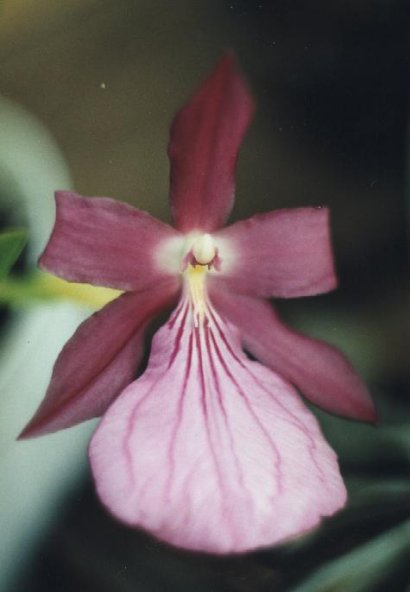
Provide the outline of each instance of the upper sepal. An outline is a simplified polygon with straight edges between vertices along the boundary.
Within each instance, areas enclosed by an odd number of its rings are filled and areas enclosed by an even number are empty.
[[[248,88],[232,54],[228,52],[218,63],[214,71],[191,99],[176,116],[172,126],[168,151],[171,167],[170,197],[172,214],[176,228],[184,232],[195,230],[212,231],[223,225],[232,208],[234,197],[234,175],[236,162],[241,142],[254,112],[254,103]]]

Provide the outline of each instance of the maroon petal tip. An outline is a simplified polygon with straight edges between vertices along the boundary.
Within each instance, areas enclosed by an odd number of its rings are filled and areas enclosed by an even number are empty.
[[[15,441],[22,441],[36,438],[51,432],[53,431],[42,428],[40,423],[39,425],[37,421],[35,416],[23,429],[17,437]]]

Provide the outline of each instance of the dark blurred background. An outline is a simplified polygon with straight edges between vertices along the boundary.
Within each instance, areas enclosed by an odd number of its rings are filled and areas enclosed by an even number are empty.
[[[341,286],[333,295],[277,303],[284,317],[295,327],[332,342],[345,350],[370,386],[380,412],[379,429],[320,415],[324,430],[339,456],[351,493],[351,506],[313,535],[300,543],[237,558],[218,559],[175,551],[117,524],[104,513],[93,493],[88,473],[79,478],[52,522],[38,534],[37,542],[6,592],[96,592],[161,591],[258,592],[286,590],[358,592],[407,589],[406,553],[410,552],[409,531],[404,519],[409,516],[409,296],[408,251],[409,225],[408,114],[409,46],[408,2],[397,0],[325,1],[178,0],[174,2],[138,0],[3,1],[0,10],[0,94],[27,109],[55,138],[71,173],[75,190],[82,194],[110,196],[127,201],[168,221],[168,165],[166,153],[169,125],[174,114],[211,69],[225,48],[234,49],[259,106],[239,159],[234,219],[281,207],[328,205],[331,209],[335,251]]]

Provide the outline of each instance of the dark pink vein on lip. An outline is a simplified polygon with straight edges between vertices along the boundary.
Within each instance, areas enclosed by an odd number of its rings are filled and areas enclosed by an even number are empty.
[[[232,456],[234,459],[239,485],[248,495],[248,499],[250,500],[252,496],[247,487],[244,480],[244,474],[235,450],[234,439],[229,421],[229,417],[224,405],[223,394],[218,376],[218,372],[216,368],[213,356],[209,354],[209,362],[211,367],[211,371],[214,381],[215,388],[222,413],[229,441]],[[211,352],[211,345],[210,340],[212,340],[212,346],[217,357],[220,357],[220,352],[216,345],[214,336],[210,328],[206,332],[206,339],[208,352]]]
[[[169,452],[169,466],[168,477],[166,483],[166,492],[164,493],[170,492],[174,477],[176,463],[175,448],[179,430],[182,423],[184,412],[184,401],[185,401],[187,385],[191,375],[193,348],[193,334],[191,333],[189,337],[188,348],[188,356],[186,369],[182,386],[178,400],[177,411],[177,419],[174,425],[171,436],[171,448]],[[182,320],[180,329],[182,334],[184,325],[186,318],[185,314]]]
[[[229,368],[215,339],[214,336],[211,336],[214,344],[215,352],[219,361],[225,372],[229,377],[243,400],[248,411],[255,423],[263,434],[268,443],[274,452],[275,456],[275,466],[277,473],[278,492],[282,491],[281,474],[281,458],[276,444],[254,411],[247,395],[233,375]]]
[[[135,484],[135,479],[133,462],[132,457],[131,444],[131,440],[137,419],[138,412],[141,406],[144,402],[155,389],[162,377],[163,376],[159,375],[150,386],[146,392],[142,395],[141,395],[140,399],[133,409],[131,414],[127,421],[126,431],[123,443],[123,449],[127,462],[129,469],[128,473],[133,487]]]
[[[189,305],[186,303],[182,319],[176,335],[175,343],[174,348],[171,354],[168,365],[167,369],[168,371],[175,361],[178,354],[180,350],[181,342],[184,332],[187,317],[189,308]],[[178,317],[175,317],[172,321],[172,326],[169,322],[169,329],[172,329]],[[182,306],[181,309],[182,311]]]
[[[275,396],[275,403],[292,418],[292,424],[308,439],[308,448],[310,456],[319,473],[319,477],[322,482],[326,482],[323,472],[323,470],[316,460],[316,454],[317,448],[316,443],[312,436],[301,421]],[[225,336],[216,316],[211,311],[211,315],[220,336],[233,357],[240,366],[251,376],[258,386],[271,396],[272,396],[269,390],[241,359],[238,356]]]
[[[206,389],[206,382],[203,364],[203,360],[200,336],[200,331],[199,327],[194,329],[195,342],[197,347],[199,375],[201,390],[201,407],[203,414],[205,430],[211,455],[215,469],[219,487],[222,492],[224,491],[223,477],[219,466],[218,457],[215,450],[210,431]],[[223,498],[221,498],[222,505],[224,505]]]

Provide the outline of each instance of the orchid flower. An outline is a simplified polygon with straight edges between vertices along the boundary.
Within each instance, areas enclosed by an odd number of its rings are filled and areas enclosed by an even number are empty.
[[[375,420],[375,411],[366,387],[343,355],[330,345],[301,335],[283,325],[265,298],[306,296],[326,292],[336,287],[327,208],[304,208],[266,213],[222,228],[233,206],[234,170],[240,145],[253,113],[253,100],[232,56],[226,54],[196,94],[178,114],[172,126],[169,153],[171,165],[171,206],[174,228],[129,205],[106,198],[85,198],[63,190],[56,194],[57,210],[55,228],[39,264],[46,270],[71,281],[91,283],[126,291],[81,325],[57,358],[46,398],[21,436],[29,437],[65,428],[95,416],[104,415],[90,443],[90,461],[99,497],[111,513],[128,525],[144,528],[158,538],[179,547],[215,553],[241,552],[282,542],[313,527],[345,505],[346,493],[335,453],[326,442],[315,419],[294,387],[315,404],[330,412],[367,421]],[[146,328],[158,313],[175,304],[175,310],[153,338],[148,366],[142,377],[132,380],[143,354]],[[251,360],[245,350],[259,361]]]

